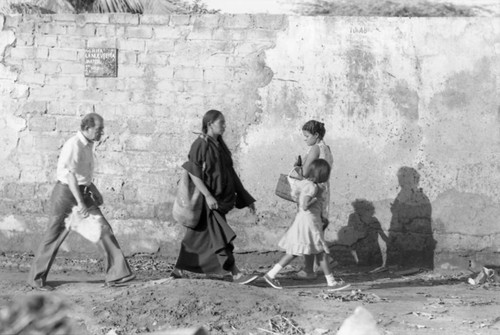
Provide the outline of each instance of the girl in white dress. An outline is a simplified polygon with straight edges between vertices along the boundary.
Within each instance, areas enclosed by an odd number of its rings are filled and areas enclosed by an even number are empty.
[[[298,201],[299,207],[294,222],[279,242],[279,246],[284,249],[286,253],[276,265],[268,272],[264,276],[265,281],[274,288],[281,289],[282,287],[275,278],[278,272],[297,257],[304,255],[317,255],[326,278],[329,287],[338,285],[332,273],[324,253],[329,253],[329,249],[325,242],[322,218],[322,214],[325,188],[324,183],[328,180],[330,172],[330,166],[325,159],[317,159],[310,163],[310,170],[307,179],[297,181],[295,185],[298,191]]]
[[[302,130],[306,144],[309,146],[309,150],[304,158],[303,163],[299,172],[305,178],[309,177],[311,163],[318,158],[325,159],[332,169],[333,165],[333,156],[329,147],[323,140],[326,133],[324,123],[314,120],[310,120],[303,125]],[[323,205],[321,215],[322,213],[323,231],[327,228],[329,224],[330,185],[329,180],[328,180],[321,184],[326,189],[323,193]],[[304,268],[296,274],[299,279],[315,279],[317,276],[314,270],[314,266],[315,264],[313,256],[304,256]],[[316,266],[320,261],[316,258]]]

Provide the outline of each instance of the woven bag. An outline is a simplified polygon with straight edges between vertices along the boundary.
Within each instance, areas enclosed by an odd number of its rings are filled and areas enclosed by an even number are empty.
[[[297,177],[290,176],[295,169],[294,167],[288,174],[280,174],[276,187],[275,194],[280,197],[286,200],[293,202],[298,202],[297,194],[292,189],[291,183],[301,180]]]
[[[188,228],[194,229],[199,222],[204,203],[204,199],[201,193],[192,181],[187,170],[184,170],[178,185],[177,194],[173,205],[172,214],[175,220]]]

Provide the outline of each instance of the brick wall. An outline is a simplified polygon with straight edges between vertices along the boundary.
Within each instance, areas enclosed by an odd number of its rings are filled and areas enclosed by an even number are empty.
[[[54,180],[57,157],[63,142],[77,130],[82,115],[95,111],[105,118],[105,137],[97,149],[98,161],[96,183],[106,199],[104,210],[126,252],[166,250],[175,252],[182,231],[169,215],[180,170],[206,110],[214,108],[224,112],[228,122],[226,137],[243,181],[258,200],[259,217],[252,217],[244,211],[235,211],[229,218],[238,234],[238,250],[275,250],[276,242],[293,217],[294,207],[273,195],[278,173],[287,171],[296,154],[307,152],[300,133],[301,124],[312,118],[324,121],[327,127],[327,139],[337,160],[331,177],[334,189],[329,239],[333,240],[338,229],[345,224],[355,198],[367,198],[375,203],[378,217],[387,231],[393,217],[389,208],[399,190],[395,174],[400,166],[413,166],[422,173],[421,184],[433,206],[433,230],[440,254],[461,250],[485,251],[487,260],[500,249],[495,214],[500,211],[498,136],[499,59],[498,18],[464,19],[419,19],[290,17],[275,15],[142,16],[125,14],[99,15],[0,16],[0,166],[0,250],[32,250],[47,222],[47,203]],[[118,52],[118,77],[96,78],[83,76],[85,48],[116,48]],[[467,216],[487,210],[489,214],[479,220],[482,227],[469,235],[467,221],[454,216],[466,204]],[[82,252],[92,249],[78,237],[71,237],[64,250]],[[469,207],[471,197],[482,199]]]

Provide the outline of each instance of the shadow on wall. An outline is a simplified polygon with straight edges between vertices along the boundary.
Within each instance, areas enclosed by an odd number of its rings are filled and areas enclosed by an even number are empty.
[[[359,265],[370,266],[377,266],[396,265],[402,267],[418,266],[434,269],[434,253],[436,242],[433,237],[432,226],[432,208],[428,198],[419,186],[420,174],[412,167],[401,167],[398,171],[397,176],[400,187],[400,191],[391,205],[392,214],[388,236],[383,230],[379,221],[375,215],[375,208],[372,202],[365,199],[357,199],[352,203],[353,211],[349,216],[347,225],[341,228],[338,233],[338,240],[333,243],[339,247],[335,252],[337,255],[347,248],[350,253],[349,258]]]
[[[385,265],[386,259],[386,246],[388,238],[383,230],[379,221],[375,216],[375,208],[372,202],[365,199],[356,199],[352,204],[354,212],[349,215],[347,226],[341,228],[338,233],[338,244],[346,246],[350,249],[350,252],[356,264],[361,265]]]
[[[436,245],[433,235],[432,228],[432,207],[428,198],[419,186],[420,175],[414,168],[408,167],[401,167],[398,171],[397,176],[400,187],[400,191],[391,205],[391,211],[392,215],[389,229],[389,233],[387,247],[387,265],[412,266],[421,266],[434,269],[434,252]]]

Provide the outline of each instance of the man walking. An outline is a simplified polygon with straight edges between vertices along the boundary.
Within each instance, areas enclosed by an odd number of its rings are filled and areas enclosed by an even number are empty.
[[[90,214],[96,214],[102,216],[100,220],[102,232],[96,244],[105,252],[106,284],[110,285],[121,284],[132,280],[136,277],[131,271],[109,224],[104,218],[99,208],[103,201],[101,194],[92,182],[94,169],[94,143],[100,141],[104,127],[104,121],[102,117],[94,112],[83,117],[81,124],[81,130],[64,144],[59,157],[57,167],[57,182],[53,189],[50,201],[50,212],[49,225],[33,261],[28,280],[28,284],[36,289],[48,291],[53,290],[52,286],[47,285],[46,280],[52,264],[60,246],[69,233],[65,225],[65,220],[76,205],[80,215],[85,218]]]

